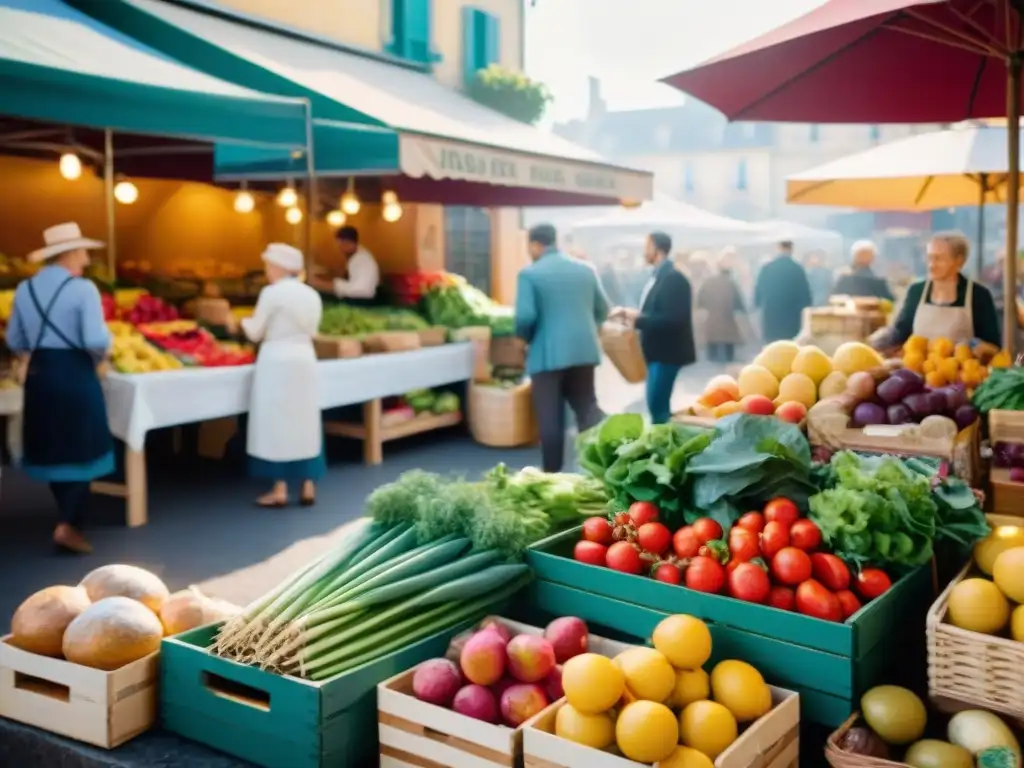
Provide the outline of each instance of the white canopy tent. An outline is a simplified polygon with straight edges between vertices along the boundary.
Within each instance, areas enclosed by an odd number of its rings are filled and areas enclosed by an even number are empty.
[[[757,222],[752,225],[755,232],[748,244],[763,244],[789,240],[793,241],[799,250],[820,249],[829,251],[842,249],[843,238],[840,233],[832,230],[820,229],[779,219]]]

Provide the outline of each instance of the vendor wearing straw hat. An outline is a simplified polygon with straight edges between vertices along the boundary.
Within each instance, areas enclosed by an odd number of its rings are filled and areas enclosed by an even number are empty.
[[[262,255],[269,285],[260,292],[253,316],[241,320],[241,328],[249,339],[260,344],[251,393],[247,445],[250,475],[274,481],[273,490],[256,500],[260,507],[284,507],[288,502],[288,484],[302,483],[300,499],[301,505],[310,506],[315,502],[315,484],[326,472],[318,381],[317,360],[312,341],[319,328],[323,309],[320,294],[302,281],[303,254],[294,247],[279,243],[269,244]]]
[[[77,223],[63,223],[44,230],[44,247],[28,255],[29,262],[46,264],[36,275],[18,285],[7,332],[7,345],[14,352],[28,357],[24,388],[22,469],[33,479],[49,483],[61,516],[52,538],[59,548],[84,555],[92,548],[80,532],[90,492],[90,481],[114,472],[113,443],[108,424],[105,403],[96,368],[109,349],[111,341],[97,287],[82,275],[90,260],[89,251],[104,247],[103,243],[83,237]]]

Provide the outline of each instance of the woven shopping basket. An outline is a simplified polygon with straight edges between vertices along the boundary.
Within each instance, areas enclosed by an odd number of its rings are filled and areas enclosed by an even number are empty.
[[[825,747],[825,757],[832,768],[909,768],[906,763],[847,751],[841,748],[842,741],[846,734],[860,719],[860,712],[855,712],[835,731],[828,737]]]
[[[609,321],[603,324],[600,334],[601,345],[604,352],[619,372],[628,383],[639,383],[645,381],[647,377],[646,365],[640,343],[639,335],[636,330],[614,321]]]
[[[972,574],[974,565],[971,561],[945,589],[929,610],[926,621],[929,695],[937,709],[951,713],[967,705],[1002,713],[1020,721],[1024,720],[1024,644],[1011,639],[964,630],[945,622],[949,599],[954,587]]]
[[[470,383],[468,397],[468,423],[471,434],[475,441],[488,447],[516,447],[534,444],[538,439],[538,427],[532,403],[532,388],[529,381],[525,381],[510,388]]]

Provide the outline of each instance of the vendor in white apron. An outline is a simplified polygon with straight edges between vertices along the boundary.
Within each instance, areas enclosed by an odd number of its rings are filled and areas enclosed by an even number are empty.
[[[274,481],[271,491],[257,499],[258,506],[275,508],[287,506],[289,483],[301,483],[300,502],[305,507],[315,503],[315,482],[326,473],[316,354],[311,340],[319,328],[323,308],[319,294],[300,279],[304,264],[302,253],[290,245],[271,243],[262,255],[269,284],[260,292],[253,315],[240,321],[242,330],[251,341],[261,343],[255,365],[248,422],[247,449],[250,475]]]
[[[976,339],[1001,347],[1001,331],[992,295],[986,287],[966,278],[961,274],[969,256],[969,242],[960,232],[934,234],[927,245],[928,279],[914,283],[909,287],[897,320],[889,332],[879,339],[878,346],[901,346],[912,334],[930,340],[946,338],[956,343],[966,343]]]

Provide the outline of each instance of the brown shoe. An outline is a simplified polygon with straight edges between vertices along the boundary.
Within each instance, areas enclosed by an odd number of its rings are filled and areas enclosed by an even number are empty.
[[[76,554],[90,554],[94,551],[91,545],[78,530],[66,523],[61,523],[55,528],[53,536],[53,542],[55,546],[64,551]]]

